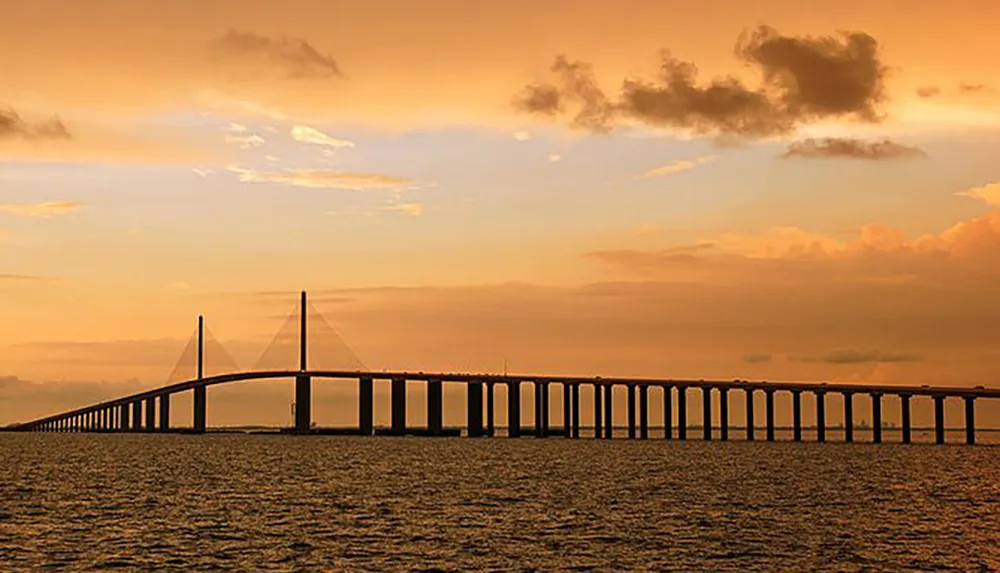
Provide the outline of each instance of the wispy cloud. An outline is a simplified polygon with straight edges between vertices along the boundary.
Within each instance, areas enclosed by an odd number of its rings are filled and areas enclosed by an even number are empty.
[[[303,125],[295,125],[292,129],[290,134],[293,140],[304,143],[340,148],[352,148],[356,145],[351,141],[335,138],[324,133],[314,128]]]
[[[927,153],[919,148],[898,143],[887,139],[876,141],[869,141],[847,138],[834,138],[808,139],[791,143],[782,157],[787,158],[831,159],[836,158],[858,159],[878,161],[885,160],[923,158],[927,157]]]
[[[237,174],[241,182],[270,183],[288,184],[295,186],[311,188],[327,188],[357,190],[380,189],[392,189],[407,186],[413,183],[411,179],[374,173],[349,172],[330,169],[289,169],[281,171],[257,171],[236,167],[229,167],[230,171]]]
[[[245,32],[230,28],[223,36],[214,41],[212,45],[218,53],[230,57],[251,57],[260,58],[272,65],[282,68],[290,79],[344,77],[338,64],[332,57],[321,53],[309,43],[299,38],[284,38],[276,39],[250,32]]]
[[[716,156],[705,156],[690,160],[678,160],[659,167],[650,169],[634,177],[637,179],[664,176],[673,174],[692,169],[698,166],[710,163],[716,160]]]
[[[424,211],[423,205],[420,203],[399,203],[384,207],[385,210],[393,211],[412,216],[421,216]]]
[[[561,161],[562,158],[560,154],[557,154],[553,153],[548,156],[548,160],[553,163]]]
[[[44,218],[66,214],[77,210],[83,207],[81,203],[73,201],[67,201],[65,202],[48,202],[32,204],[4,204],[0,205],[0,212],[17,216],[28,217],[44,217]]]
[[[994,183],[956,193],[957,195],[977,199],[985,202],[990,205],[1000,207],[1000,181]]]
[[[227,129],[228,132],[225,137],[225,143],[236,145],[242,149],[248,149],[253,147],[257,147],[264,144],[265,140],[260,136],[255,133],[250,132],[246,126],[238,123],[231,123]]]
[[[14,138],[34,140],[53,139],[72,139],[71,134],[60,119],[54,118],[39,122],[30,122],[24,119],[13,109],[0,110],[0,138]]]
[[[525,131],[518,131],[513,134],[513,138],[518,141],[523,142],[532,139],[531,134]]]

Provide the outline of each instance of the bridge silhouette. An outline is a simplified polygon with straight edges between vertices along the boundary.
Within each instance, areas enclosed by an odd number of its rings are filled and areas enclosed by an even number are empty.
[[[700,390],[702,397],[701,431],[703,440],[713,439],[712,392],[719,393],[718,439],[730,439],[729,392],[743,392],[746,400],[745,440],[756,439],[754,395],[760,391],[765,397],[764,439],[775,441],[774,397],[779,391],[792,394],[793,441],[803,440],[801,395],[806,392],[815,395],[815,441],[826,442],[826,394],[841,394],[844,399],[844,442],[854,442],[853,404],[855,395],[865,395],[871,400],[873,443],[883,442],[882,397],[898,396],[901,412],[901,442],[912,443],[911,398],[930,397],[934,405],[934,434],[937,445],[945,443],[945,399],[959,399],[964,402],[965,442],[972,445],[976,442],[975,405],[977,399],[1000,399],[1000,389],[888,385],[721,380],[579,377],[538,375],[482,374],[370,371],[333,331],[348,359],[358,365],[356,369],[310,369],[308,358],[308,295],[302,291],[297,326],[294,311],[253,370],[205,375],[205,344],[215,344],[218,354],[235,368],[235,363],[208,334],[203,317],[198,317],[198,327],[170,378],[176,378],[190,355],[196,355],[196,372],[193,377],[141,392],[11,426],[8,430],[30,432],[182,432],[202,434],[207,431],[207,387],[251,380],[294,379],[294,423],[288,432],[298,435],[321,433],[312,423],[312,382],[318,378],[356,381],[358,389],[358,425],[348,433],[369,436],[377,434],[439,436],[460,435],[461,431],[443,427],[443,383],[465,385],[467,397],[465,435],[471,438],[496,436],[494,390],[497,385],[507,386],[507,437],[523,436],[580,438],[580,389],[583,384],[593,386],[593,438],[612,439],[614,431],[612,388],[620,385],[627,389],[626,431],[629,439],[649,439],[650,387],[662,388],[663,438],[673,439],[674,394],[676,398],[676,439],[687,440],[687,391]],[[391,425],[377,431],[373,423],[373,383],[383,379],[391,383]],[[407,384],[425,383],[427,427],[417,428],[407,425]],[[170,425],[171,396],[184,392],[193,392],[192,428],[175,428]],[[289,348],[289,327],[297,327],[298,369],[260,368],[280,349]],[[534,385],[534,426],[521,427],[521,384]],[[552,385],[562,388],[561,426],[550,426],[550,395]]]

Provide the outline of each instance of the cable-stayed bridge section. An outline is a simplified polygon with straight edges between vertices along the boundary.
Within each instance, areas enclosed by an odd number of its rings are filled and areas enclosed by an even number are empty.
[[[378,379],[391,382],[391,424],[384,434],[441,436],[461,434],[443,425],[443,383],[464,385],[466,390],[466,436],[474,438],[498,435],[494,421],[496,385],[504,385],[507,390],[507,424],[505,435],[515,438],[530,434],[540,438],[557,435],[572,439],[580,437],[580,387],[586,385],[593,387],[593,438],[612,439],[615,429],[612,390],[616,385],[626,388],[626,434],[629,439],[649,439],[650,388],[661,388],[665,439],[688,439],[687,391],[700,391],[702,398],[700,426],[703,440],[713,440],[713,428],[721,441],[730,439],[729,392],[742,393],[746,401],[745,440],[756,440],[754,395],[765,394],[764,440],[775,441],[775,393],[790,393],[792,400],[792,440],[803,441],[802,393],[813,393],[815,400],[815,441],[824,442],[827,438],[825,397],[829,394],[841,394],[844,406],[843,440],[854,442],[853,398],[866,395],[871,402],[873,443],[883,442],[882,397],[893,396],[899,399],[902,443],[912,442],[911,398],[928,396],[934,403],[934,443],[945,443],[945,399],[958,399],[964,403],[965,443],[976,443],[975,406],[977,399],[1000,399],[1000,388],[874,385],[728,380],[696,380],[518,375],[370,371],[319,313],[309,305],[304,291],[297,312],[292,312],[252,369],[243,372],[206,327],[203,316],[165,386],[15,425],[7,429],[30,432],[186,432],[199,434],[207,432],[207,387],[251,380],[294,379],[294,423],[289,432],[300,435],[318,433],[312,422],[312,385],[314,379],[334,379],[358,384],[358,424],[351,434],[375,435],[373,383]],[[413,383],[426,385],[427,428],[414,428],[407,424],[407,385]],[[171,428],[171,396],[186,392],[193,392],[192,428]],[[534,385],[534,425],[521,427],[521,384]],[[310,332],[323,343],[326,367],[311,367],[308,353]],[[561,426],[551,426],[549,397],[554,386],[562,389]],[[719,394],[719,419],[713,421],[712,393]],[[206,356],[212,356],[212,369],[221,373],[206,373]],[[297,360],[297,368],[289,367],[290,359]]]

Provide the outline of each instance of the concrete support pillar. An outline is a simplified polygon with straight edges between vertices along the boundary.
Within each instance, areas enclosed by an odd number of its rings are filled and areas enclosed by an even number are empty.
[[[602,436],[602,419],[603,409],[602,386],[599,384],[594,384],[594,422],[595,438],[600,439]]]
[[[853,443],[853,431],[854,427],[853,418],[853,392],[843,392],[844,404],[844,415],[845,443]]]
[[[627,399],[627,434],[629,439],[636,439],[636,389],[633,384],[626,385]]]
[[[793,416],[793,440],[799,443],[802,439],[802,427],[801,404],[801,390],[792,390]]]
[[[605,423],[604,427],[605,433],[605,439],[612,439],[614,426],[613,425],[613,386],[609,384],[604,387],[604,419]]]
[[[473,438],[483,437],[483,383],[478,381],[467,383],[467,429],[468,437]]]
[[[975,437],[975,396],[965,396],[963,397],[965,408],[965,419],[966,441],[967,445],[974,445],[976,440]]]
[[[142,421],[142,400],[136,400],[132,402],[132,418],[131,431],[141,431],[143,426]]]
[[[101,431],[106,431],[108,428],[108,415],[109,411],[108,408],[104,408],[99,411],[98,430]]]
[[[728,388],[724,387],[719,388],[720,402],[720,439],[723,441],[727,441],[729,436],[728,396]]]
[[[818,391],[815,393],[816,403],[816,422],[817,442],[825,442],[825,391]]]
[[[443,424],[443,406],[442,399],[443,389],[441,380],[429,380],[427,383],[427,421],[429,433],[436,436],[442,434]]]
[[[156,428],[155,422],[156,412],[156,408],[155,397],[150,397],[145,399],[145,412],[144,417],[145,427],[145,431],[150,432],[154,432]]]
[[[358,381],[359,395],[359,400],[358,404],[359,408],[358,418],[359,422],[359,431],[361,435],[370,436],[374,434],[373,415],[374,402],[373,395],[373,378],[363,377]]]
[[[644,384],[639,386],[639,437],[644,440],[648,438],[649,433],[648,412],[648,393],[649,387]]]
[[[677,386],[678,394],[678,408],[677,429],[678,439],[682,440],[686,440],[687,432],[686,403],[686,396],[687,386]]]
[[[945,396],[941,395],[933,396],[934,405],[935,427],[935,444],[945,444],[945,429],[944,406],[944,402]]]
[[[486,384],[486,428],[485,432],[486,436],[494,437],[495,426],[494,393],[494,387],[495,383],[489,380]]]
[[[542,390],[540,382],[536,381],[532,381],[533,397],[534,429],[534,436],[539,439],[542,435],[541,428],[541,420],[542,400],[541,396]]]
[[[745,388],[746,404],[746,441],[754,441],[754,389],[750,388]]]
[[[163,394],[158,397],[159,403],[159,432],[168,432],[170,429],[170,394]]]
[[[295,378],[295,419],[294,434],[307,434],[311,432],[311,377],[306,374],[297,374]]]
[[[540,392],[541,409],[540,414],[541,426],[541,437],[545,438],[548,437],[549,431],[550,398],[549,382],[542,382]]]
[[[910,404],[911,395],[907,394],[900,394],[901,408],[902,443],[907,444],[911,444],[911,427]]]
[[[508,436],[512,438],[516,438],[520,437],[521,431],[520,406],[520,380],[508,380]]]
[[[871,392],[872,412],[873,419],[872,426],[872,439],[873,443],[878,444],[882,443],[882,426],[881,393]]]
[[[774,399],[775,390],[769,388],[765,390],[765,404],[766,440],[770,442],[775,441]]]
[[[205,433],[207,428],[207,389],[204,385],[194,386],[193,393],[193,432],[200,434]]]
[[[664,438],[668,440],[673,439],[672,422],[673,418],[672,395],[673,386],[663,386],[663,402]]]
[[[401,436],[406,433],[406,418],[407,414],[406,405],[406,379],[393,379],[391,382],[391,431],[393,435]]]
[[[572,424],[572,437],[577,440],[580,436],[580,387],[579,383],[574,383],[571,388],[572,404],[572,412],[571,416]]]
[[[572,423],[571,419],[572,415],[572,403],[571,388],[569,383],[563,381],[562,385],[563,401],[563,416],[562,414],[564,437],[567,438],[572,438]]]
[[[708,441],[712,440],[712,421],[711,398],[711,388],[708,386],[702,386],[703,406],[702,423],[703,421],[703,440]]]

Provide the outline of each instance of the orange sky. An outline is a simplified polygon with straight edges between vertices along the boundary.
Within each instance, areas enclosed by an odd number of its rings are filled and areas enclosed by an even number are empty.
[[[370,367],[496,371],[506,358],[514,371],[559,373],[995,385],[1000,369],[1000,210],[1000,39],[993,29],[1000,5],[980,1],[782,2],[567,1],[175,2],[150,5],[126,0],[6,3],[0,33],[0,424],[63,406],[166,380],[200,312],[243,365],[251,364],[303,287]],[[219,412],[219,421],[282,421],[286,410],[250,400],[248,407]],[[669,83],[661,77],[662,51],[696,66],[699,74]],[[763,24],[775,30],[755,43],[751,34]]]

